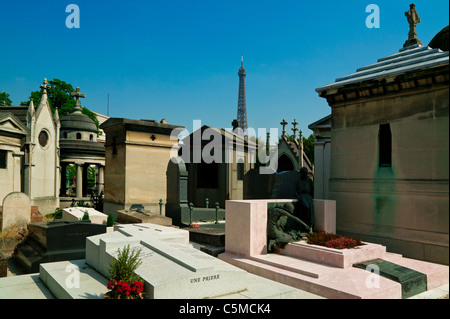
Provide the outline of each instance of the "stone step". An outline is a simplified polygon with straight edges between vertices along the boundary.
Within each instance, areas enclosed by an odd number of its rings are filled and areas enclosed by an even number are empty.
[[[107,292],[107,284],[108,280],[92,268],[86,264],[84,259],[82,260],[75,260],[40,264],[40,269],[39,278],[57,299],[102,299],[104,294]]]
[[[44,284],[39,280],[39,274],[35,273],[34,274],[30,274],[14,276],[4,277],[6,278],[0,278],[0,300],[7,299],[54,299],[54,297]]]
[[[279,268],[284,269],[307,276],[315,278],[322,278],[327,275],[328,275],[336,270],[336,267],[321,264],[299,258],[294,257],[275,254],[268,254],[264,255],[259,255],[250,258],[256,261]]]
[[[301,290],[331,299],[402,299],[402,291],[401,284],[377,275],[374,281],[373,275],[364,270],[356,268],[336,268],[327,275],[320,278],[317,278],[268,264],[257,260],[253,257],[249,258],[227,253],[219,255],[219,258],[256,275],[280,282],[291,286]],[[295,261],[301,269],[302,260]],[[307,266],[307,263],[302,264]]]

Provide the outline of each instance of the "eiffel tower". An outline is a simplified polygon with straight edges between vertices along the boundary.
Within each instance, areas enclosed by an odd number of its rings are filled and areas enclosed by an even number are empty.
[[[240,128],[241,128],[245,133],[248,127],[247,122],[247,120],[246,99],[245,88],[245,80],[246,72],[243,66],[243,56],[241,56],[241,66],[238,72],[239,80],[238,106],[237,115],[237,120]]]

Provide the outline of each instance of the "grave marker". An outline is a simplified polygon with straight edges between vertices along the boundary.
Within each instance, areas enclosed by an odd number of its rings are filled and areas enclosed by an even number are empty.
[[[15,225],[19,225],[23,226],[30,223],[31,209],[31,205],[30,198],[26,194],[19,192],[11,192],[4,198],[2,208],[2,231],[9,227]]]
[[[98,211],[93,208],[79,207],[71,207],[63,209],[62,215],[62,219],[65,220],[71,220],[75,221],[82,220],[84,214],[86,211],[89,215],[89,219],[92,223],[97,224],[105,224],[106,226],[107,220],[107,215],[102,213]]]
[[[26,240],[17,246],[12,257],[26,272],[31,273],[38,272],[40,263],[58,261],[81,259],[85,258],[85,253],[86,237],[100,234],[106,232],[106,225],[93,224],[89,221],[69,221],[59,220],[57,221],[46,221],[30,224],[28,226],[29,235]]]
[[[238,268],[221,261],[194,248],[188,242],[188,231],[171,229],[162,226],[151,229],[139,228],[139,224],[126,227],[119,228],[116,232],[89,237],[87,246],[86,263],[97,269],[103,276],[109,277],[108,266],[116,255],[118,249],[129,244],[132,249],[141,249],[142,263],[135,272],[144,280],[144,289],[148,298],[168,298],[172,299],[185,298],[207,298],[246,290],[246,272]]]

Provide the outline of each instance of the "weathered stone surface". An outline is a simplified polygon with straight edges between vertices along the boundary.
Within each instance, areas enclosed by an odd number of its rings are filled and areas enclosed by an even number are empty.
[[[24,226],[30,222],[31,211],[31,207],[30,198],[26,194],[19,192],[12,192],[5,197],[3,201],[2,210],[2,230],[15,225],[19,225]]]
[[[154,212],[159,212],[159,202],[161,198],[165,204],[167,200],[167,168],[171,155],[171,149],[178,142],[170,138],[171,131],[179,126],[172,125],[145,120],[135,120],[120,118],[110,118],[100,126],[106,132],[105,155],[105,161],[108,168],[105,174],[105,185],[104,212],[108,214],[112,213],[116,218],[116,211],[128,209],[133,204],[143,204],[145,208]],[[161,215],[165,215],[165,206]]]

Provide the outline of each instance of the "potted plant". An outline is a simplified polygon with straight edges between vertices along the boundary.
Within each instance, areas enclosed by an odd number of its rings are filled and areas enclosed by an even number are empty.
[[[107,285],[109,291],[104,295],[104,299],[143,299],[143,283],[140,277],[134,273],[142,262],[139,256],[142,250],[131,249],[129,244],[121,250],[119,247],[117,258],[114,258],[112,263],[109,267],[110,276],[110,280]]]

